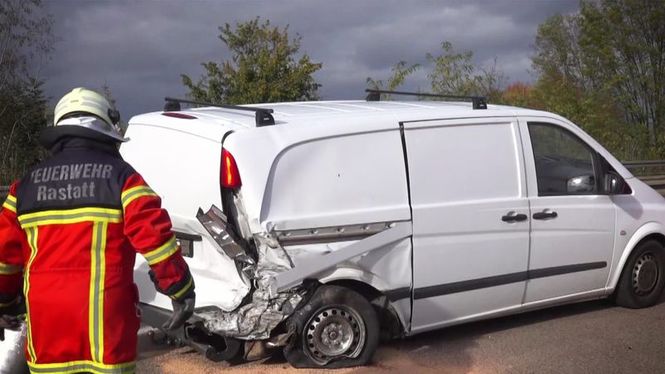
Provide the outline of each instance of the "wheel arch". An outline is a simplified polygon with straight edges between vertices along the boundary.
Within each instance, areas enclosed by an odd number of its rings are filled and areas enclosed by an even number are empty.
[[[661,224],[657,222],[648,222],[635,231],[635,232],[625,247],[608,283],[608,291],[613,292],[616,288],[626,263],[636,248],[642,243],[649,240],[657,240],[665,247],[665,227]]]
[[[344,287],[355,291],[367,299],[375,308],[379,316],[382,332],[386,332],[389,334],[384,338],[390,338],[404,335],[408,332],[407,328],[408,324],[405,320],[404,316],[386,293],[380,290],[374,285],[367,281],[366,277],[357,276],[361,274],[355,274],[356,276],[352,277],[336,276],[332,275],[318,280],[323,284]],[[365,272],[355,270],[360,273]]]

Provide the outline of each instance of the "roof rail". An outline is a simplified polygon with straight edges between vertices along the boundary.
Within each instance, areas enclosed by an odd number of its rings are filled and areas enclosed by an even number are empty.
[[[368,93],[366,100],[369,101],[380,101],[381,94],[388,94],[403,95],[416,96],[427,97],[444,98],[453,99],[470,100],[472,103],[473,109],[487,109],[487,99],[483,96],[473,96],[451,95],[437,94],[414,92],[393,91],[387,90],[383,90],[367,89],[364,91]]]
[[[180,103],[183,103],[196,105],[218,107],[227,109],[247,111],[255,112],[255,122],[257,127],[267,126],[276,124],[271,113],[273,113],[273,109],[242,106],[223,104],[217,104],[169,97],[165,97],[166,103],[164,107],[164,111],[180,111]]]

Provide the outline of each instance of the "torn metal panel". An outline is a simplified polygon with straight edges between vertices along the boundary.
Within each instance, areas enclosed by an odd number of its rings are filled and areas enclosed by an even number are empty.
[[[214,205],[205,213],[199,208],[196,217],[227,256],[236,261],[250,265],[254,265],[254,260],[248,255],[233,231],[228,225],[228,219],[220,209]]]
[[[270,336],[270,332],[281,322],[293,313],[303,297],[305,291],[301,289],[294,289],[271,296],[269,286],[274,276],[293,267],[291,260],[286,253],[269,234],[255,236],[258,254],[258,262],[255,267],[252,276],[254,288],[250,302],[231,312],[226,312],[216,308],[198,312],[197,316],[203,319],[205,328],[220,335],[248,340],[257,340],[266,339]]]

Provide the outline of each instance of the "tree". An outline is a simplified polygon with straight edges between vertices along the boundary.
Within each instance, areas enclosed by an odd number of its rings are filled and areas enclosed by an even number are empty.
[[[508,85],[502,93],[498,103],[502,103],[522,107],[529,107],[534,108],[539,106],[539,104],[535,102],[534,93],[534,87],[529,84],[521,82],[515,82]]]
[[[393,91],[403,84],[407,77],[412,74],[420,68],[419,64],[408,65],[406,61],[400,61],[391,68],[392,76],[385,82],[382,80],[376,80],[370,77],[365,80],[369,89],[380,90],[386,90]]]
[[[493,65],[489,67],[478,66],[473,61],[473,52],[469,51],[459,52],[455,51],[451,43],[445,40],[441,45],[442,50],[442,54],[435,56],[428,53],[426,57],[428,61],[433,65],[433,70],[427,75],[430,80],[433,93],[453,95],[479,95],[488,97],[490,100],[494,100],[500,96],[502,86],[504,85],[506,78],[496,67],[496,58]]]
[[[39,79],[39,69],[51,50],[53,41],[51,30],[52,18],[43,12],[41,0],[3,0],[0,4],[0,178],[0,184],[7,184],[25,172],[40,156],[40,148],[37,142],[38,134],[46,123],[46,102],[42,89],[43,81]]]
[[[634,126],[629,126],[623,121],[620,113],[613,101],[597,92],[580,89],[556,74],[542,75],[534,85],[517,82],[507,86],[496,103],[549,111],[562,115],[580,126],[608,149],[616,156],[625,160],[657,157],[645,150],[643,145],[647,143],[646,131]]]
[[[501,97],[501,89],[507,78],[496,68],[496,58],[490,68],[474,64],[472,51],[456,52],[450,42],[444,41],[441,45],[443,53],[437,56],[427,53],[426,58],[432,70],[427,74],[433,93],[448,95],[474,95],[485,96],[493,101]],[[392,75],[386,82],[368,77],[366,81],[370,89],[383,89],[385,84],[387,90],[393,90],[403,84],[406,78],[422,67],[418,64],[409,65],[404,61],[400,61],[391,68]]]
[[[582,0],[579,14],[552,17],[539,27],[535,45],[536,53],[533,59],[533,66],[543,79],[551,80],[556,79],[597,99],[602,99],[613,103],[617,114],[626,124],[636,128],[634,132],[648,134],[647,153],[653,155],[660,152],[660,157],[664,156],[661,145],[665,143],[664,129],[665,125],[665,0],[608,0],[590,1]]]
[[[283,28],[273,27],[269,21],[262,22],[257,18],[244,23],[237,23],[234,29],[228,23],[219,28],[220,33],[219,38],[226,46],[231,53],[231,59],[221,62],[207,62],[202,64],[206,72],[196,83],[186,74],[181,75],[183,84],[190,90],[189,94],[193,99],[207,102],[233,104],[311,100],[318,99],[318,89],[320,85],[314,79],[312,75],[321,68],[322,63],[313,63],[307,54],[299,55],[301,36],[289,39],[287,26]]]

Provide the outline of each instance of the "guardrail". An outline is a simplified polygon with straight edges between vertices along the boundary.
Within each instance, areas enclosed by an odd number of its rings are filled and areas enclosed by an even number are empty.
[[[645,161],[633,161],[623,162],[624,166],[633,172],[633,174],[637,176],[650,175],[665,175],[665,160],[649,160]]]
[[[649,160],[645,161],[637,161],[623,162],[624,166],[630,170],[634,175],[649,185],[660,193],[665,196],[665,160]]]

